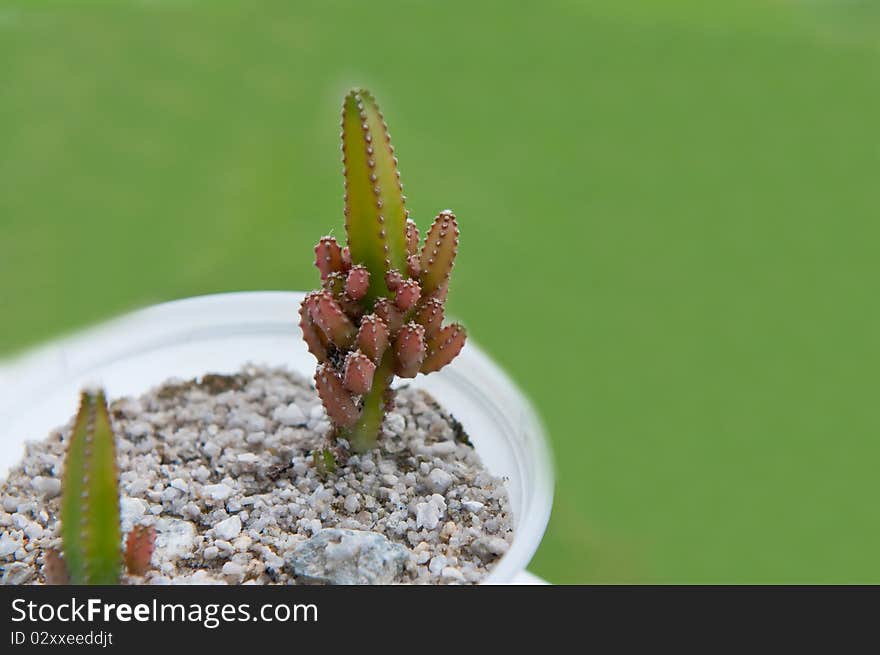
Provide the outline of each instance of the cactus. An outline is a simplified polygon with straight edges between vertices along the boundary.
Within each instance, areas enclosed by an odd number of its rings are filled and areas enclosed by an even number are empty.
[[[387,408],[394,397],[390,386],[395,376],[410,377],[439,370],[457,356],[465,342],[465,330],[460,324],[443,325],[449,277],[457,254],[459,231],[455,215],[449,210],[439,212],[422,245],[418,228],[407,212],[397,165],[386,124],[373,97],[368,91],[353,89],[344,99],[342,114],[342,145],[345,188],[344,209],[347,244],[344,248],[331,236],[322,237],[315,248],[315,263],[320,272],[322,288],[307,295],[300,308],[300,325],[307,348],[319,360],[314,383],[338,437],[345,438],[356,452],[375,446]]]
[[[60,512],[63,558],[55,551],[46,551],[44,558],[44,576],[49,584],[118,584],[123,560],[121,537],[115,442],[104,392],[83,392],[66,453]],[[124,560],[130,573],[142,575],[148,570],[155,537],[154,529],[138,526],[128,534]]]
[[[69,443],[62,486],[61,517],[62,525],[61,530],[65,565],[72,584],[116,584],[121,564],[119,513],[119,502],[117,488],[117,472],[114,439],[103,391],[93,393],[84,392]]]

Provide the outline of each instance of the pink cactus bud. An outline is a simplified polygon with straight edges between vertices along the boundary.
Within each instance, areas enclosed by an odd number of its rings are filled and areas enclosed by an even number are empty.
[[[380,298],[374,303],[373,313],[381,319],[388,328],[390,333],[393,334],[403,325],[403,314],[399,309],[386,298]]]
[[[400,329],[395,340],[395,373],[401,377],[408,378],[415,377],[419,371],[426,354],[426,346],[424,336],[425,332],[424,327],[411,321]]]
[[[359,417],[359,412],[349,391],[346,390],[338,374],[328,364],[320,364],[316,370],[315,379],[316,388],[331,422],[335,425],[341,427],[350,427],[356,423]]]
[[[420,260],[420,256],[415,254],[407,256],[407,271],[410,277],[416,279],[420,278],[421,267]]]
[[[352,267],[348,273],[346,284],[346,292],[348,296],[354,300],[360,300],[367,293],[369,286],[369,272],[365,266],[357,265]]]
[[[427,355],[421,366],[421,372],[427,374],[441,369],[452,361],[460,352],[465,342],[466,332],[462,326],[456,323],[445,327],[429,342]]]
[[[457,252],[459,231],[454,214],[450,210],[445,210],[437,216],[428,233],[421,254],[421,282],[424,295],[429,295],[446,282],[452,269]]]
[[[345,362],[343,383],[345,387],[350,391],[356,394],[364,394],[369,392],[372,386],[372,382],[376,367],[369,357],[361,351],[357,350],[349,353]]]
[[[300,306],[300,327],[303,334],[303,338],[306,343],[309,350],[319,361],[324,361],[327,359],[326,338],[313,322],[310,309],[317,292],[312,292],[306,296]]]
[[[406,219],[406,241],[408,254],[412,256],[417,254],[420,241],[420,236],[418,228],[414,221],[408,218]]]
[[[385,277],[386,286],[392,293],[396,291],[404,279],[401,273],[396,269],[391,269],[386,272]]]
[[[343,270],[347,271],[351,268],[352,264],[350,248],[347,246],[342,249],[342,256]]]
[[[432,297],[422,302],[414,317],[414,321],[425,327],[426,337],[429,341],[433,339],[440,329],[444,318],[444,305],[442,301]]]
[[[140,525],[133,528],[127,535],[124,559],[127,571],[133,575],[144,576],[151,568],[151,559],[154,548],[156,532],[154,527]]]
[[[362,318],[356,341],[359,349],[375,363],[379,362],[388,345],[389,337],[389,332],[387,326],[383,320],[372,313]]]
[[[399,309],[405,312],[415,306],[419,299],[421,294],[421,288],[416,280],[406,279],[399,286],[395,298],[395,303]]]
[[[357,330],[329,291],[317,292],[316,297],[311,302],[311,317],[314,322],[326,335],[333,344],[340,348],[347,348],[351,343],[356,335]]]
[[[70,583],[69,576],[66,566],[59,552],[52,548],[44,550],[43,561],[43,573],[46,585],[66,585]]]
[[[320,271],[322,280],[332,272],[343,270],[343,263],[342,250],[334,237],[330,236],[326,236],[321,238],[315,248],[316,259],[315,264]]]

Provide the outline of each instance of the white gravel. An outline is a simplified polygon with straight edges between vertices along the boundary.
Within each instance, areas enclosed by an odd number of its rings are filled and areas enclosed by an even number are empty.
[[[314,467],[310,451],[323,445],[330,426],[312,386],[300,376],[282,369],[247,367],[233,376],[206,375],[199,381],[171,381],[139,398],[123,398],[112,402],[111,413],[117,438],[123,531],[139,524],[156,526],[157,539],[153,570],[135,583],[279,583],[298,584],[289,560],[297,547],[325,528],[374,531],[406,549],[408,557],[394,583],[464,584],[479,582],[509,547],[513,532],[504,481],[487,473],[457,423],[424,392],[402,388],[385,425],[378,449],[341,461],[336,472],[322,476]],[[42,549],[60,546],[58,519],[60,478],[69,424],[40,441],[28,443],[25,458],[0,485],[0,583],[30,583],[42,581]]]

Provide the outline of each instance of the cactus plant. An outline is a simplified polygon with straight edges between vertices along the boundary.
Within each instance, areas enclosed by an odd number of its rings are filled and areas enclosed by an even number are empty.
[[[104,392],[83,392],[66,453],[60,512],[63,560],[56,551],[47,551],[44,557],[45,576],[48,583],[97,584],[118,584],[123,558],[122,551],[115,443]],[[142,575],[148,570],[155,537],[154,529],[138,526],[128,534],[124,561],[130,573]]]
[[[61,514],[61,530],[65,565],[71,582],[75,584],[113,584],[117,582],[121,563],[119,513],[119,504],[117,490],[117,472],[114,440],[103,392],[99,391],[95,393],[83,392],[80,407],[69,442],[62,485]]]
[[[345,190],[344,210],[347,245],[343,248],[333,236],[322,237],[315,248],[315,263],[321,274],[322,288],[307,295],[300,308],[300,324],[306,345],[319,362],[314,382],[337,437],[345,438],[356,452],[375,446],[385,414],[394,399],[391,384],[395,375],[406,378],[439,370],[459,354],[467,335],[459,323],[442,326],[449,279],[457,251],[459,230],[454,213],[442,210],[433,222],[420,249],[419,230],[406,209],[397,164],[385,121],[372,94],[356,88],[345,96],[342,114],[342,143]]]

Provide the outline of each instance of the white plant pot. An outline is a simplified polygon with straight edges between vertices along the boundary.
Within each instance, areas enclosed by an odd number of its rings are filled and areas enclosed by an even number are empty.
[[[250,292],[210,295],[161,304],[135,312],[36,350],[0,367],[0,473],[4,474],[22,458],[25,440],[43,439],[52,429],[68,421],[75,412],[80,389],[87,384],[102,384],[111,398],[126,395],[138,395],[172,377],[190,378],[209,373],[231,373],[248,362],[285,366],[309,377],[314,374],[315,360],[305,347],[298,325],[298,308],[304,294],[296,292]],[[470,340],[455,361],[440,372],[405,381],[428,391],[461,422],[482,460],[492,473],[506,477],[516,528],[511,548],[495,566],[485,583],[526,583],[538,581],[525,571],[544,534],[552,505],[553,475],[547,439],[532,405],[498,366]]]

